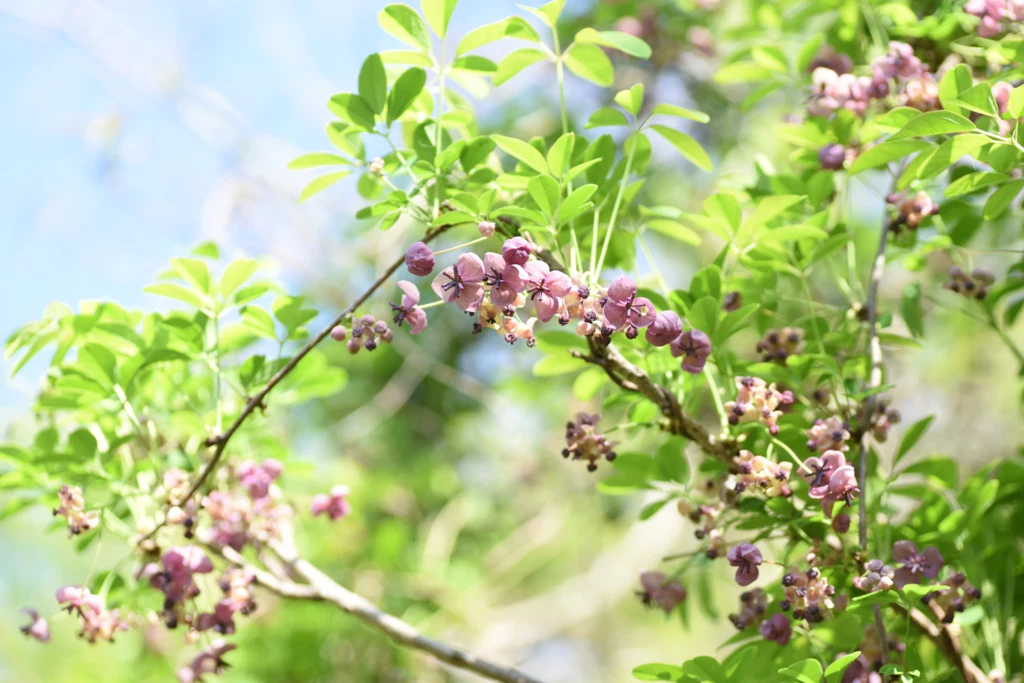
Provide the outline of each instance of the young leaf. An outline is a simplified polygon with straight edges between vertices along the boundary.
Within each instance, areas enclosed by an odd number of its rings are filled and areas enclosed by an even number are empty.
[[[973,192],[985,187],[1004,182],[1010,180],[1010,177],[1001,173],[992,173],[979,171],[961,177],[953,182],[945,189],[945,197],[954,197]]]
[[[953,103],[971,111],[992,117],[998,118],[999,114],[998,107],[989,84],[983,82],[959,93],[953,101]]]
[[[344,158],[334,154],[326,153],[309,153],[296,158],[288,164],[288,168],[292,170],[298,170],[331,165],[340,165],[353,166],[352,162]]]
[[[387,94],[387,79],[383,63],[379,54],[370,54],[363,63],[358,78],[358,86],[359,94],[369,105],[375,114],[382,114],[385,105]]]
[[[220,294],[225,297],[230,296],[236,289],[250,278],[257,272],[259,265],[255,260],[247,258],[240,258],[235,260],[226,267],[224,272],[221,277],[219,288]]]
[[[712,163],[704,149],[691,137],[681,132],[663,125],[655,124],[650,127],[658,133],[681,153],[683,157],[690,161],[703,170],[712,171]]]
[[[208,304],[204,297],[193,291],[181,285],[172,283],[160,283],[142,288],[144,292],[178,300],[200,309],[205,308]]]
[[[457,57],[482,46],[506,38],[513,38],[535,42],[540,42],[540,38],[535,29],[526,21],[520,17],[514,16],[489,24],[480,27],[471,31],[459,42],[455,53]]]
[[[653,218],[647,220],[645,224],[649,228],[678,241],[698,247],[701,243],[701,238],[696,232],[676,221],[664,218]]]
[[[970,67],[964,64],[958,64],[944,74],[939,84],[939,99],[944,108],[959,114],[960,108],[953,102],[960,93],[970,88],[974,82],[973,76]]]
[[[569,169],[571,158],[575,144],[575,134],[570,132],[559,137],[549,150],[547,156],[547,161],[551,174],[557,178],[561,178]]]
[[[536,203],[545,216],[549,217],[553,216],[559,200],[560,194],[560,188],[558,182],[548,175],[540,175],[531,178],[527,186],[528,192],[531,197]]]
[[[547,59],[548,55],[544,52],[538,49],[532,48],[521,48],[508,54],[501,62],[498,66],[497,72],[493,75],[493,81],[495,85],[500,85],[508,81],[524,69],[534,64],[539,61]]]
[[[700,111],[690,110],[676,105],[668,104],[659,104],[654,107],[652,115],[664,115],[687,119],[703,123],[707,123],[711,120],[708,115]]]
[[[491,137],[500,149],[527,166],[540,173],[545,174],[549,173],[549,167],[543,155],[527,142],[518,139],[495,134]]]
[[[375,125],[375,118],[374,111],[367,101],[360,96],[354,94],[344,93],[333,96],[327,104],[331,111],[344,120],[367,130],[373,130]]]
[[[203,260],[192,258],[171,258],[172,269],[195,289],[204,294],[210,293],[210,276],[207,264]]]
[[[805,659],[778,671],[784,680],[796,681],[799,683],[820,683],[823,675],[821,664],[815,659]]]
[[[1024,85],[1013,88],[1010,93],[1008,103],[1007,111],[1010,116],[1014,118],[1019,118],[1024,115]]]
[[[916,422],[909,427],[905,433],[901,441],[898,449],[894,457],[893,466],[894,468],[900,461],[917,443],[922,437],[936,416],[931,415]]]
[[[607,127],[628,126],[628,121],[626,117],[620,110],[610,107],[606,107],[597,110],[591,115],[585,126],[586,129],[590,129],[602,127]]]
[[[587,206],[593,206],[586,203],[592,197],[598,188],[595,184],[588,184],[575,189],[562,203],[559,209],[557,218],[559,223],[564,223],[583,212]]]
[[[405,4],[393,4],[387,6],[378,13],[378,20],[381,26],[385,31],[401,41],[428,52],[431,46],[429,32],[421,16],[411,7]]]
[[[601,48],[594,44],[576,43],[565,53],[566,65],[572,73],[603,87],[608,87],[614,82],[614,68],[609,58]]]
[[[636,117],[639,113],[643,104],[644,87],[642,83],[638,83],[628,90],[621,91],[615,95],[614,101]]]
[[[995,191],[989,198],[984,205],[983,214],[984,219],[989,220],[993,220],[999,218],[1024,188],[1024,180],[1016,180],[1004,184]]]
[[[921,288],[918,283],[913,283],[905,287],[902,294],[900,305],[900,314],[907,326],[913,336],[918,338],[924,336],[924,313],[922,303],[922,297]]]
[[[587,27],[578,32],[575,37],[575,43],[590,44],[615,49],[631,56],[643,59],[650,59],[652,52],[650,46],[642,39],[620,31],[600,31]]]
[[[450,20],[457,4],[458,0],[421,0],[421,9],[426,20],[437,36],[443,39],[445,37]]]
[[[300,194],[298,201],[303,202],[311,197],[342,179],[350,175],[351,171],[339,171],[321,176],[315,179],[304,188]]]
[[[860,656],[860,652],[856,651],[840,658],[829,664],[825,671],[825,675],[826,683],[841,683],[842,675],[851,664]]]
[[[424,70],[417,68],[411,68],[402,74],[395,83],[388,97],[387,108],[387,121],[388,127],[403,114],[421,93],[426,83],[426,74]]]
[[[850,175],[885,165],[893,161],[917,152],[934,148],[934,144],[920,140],[907,140],[893,141],[889,140],[874,146],[858,156],[849,169]]]
[[[894,141],[912,138],[971,131],[976,130],[976,126],[966,117],[947,111],[934,111],[924,113],[909,122],[889,139]]]
[[[537,17],[550,28],[555,27],[565,4],[565,0],[553,0],[538,8],[534,8],[522,5],[517,5],[522,9],[527,11]]]
[[[475,55],[467,55],[454,60],[451,65],[451,69],[455,70],[470,71],[480,73],[496,73],[499,67],[492,61],[483,57]]]

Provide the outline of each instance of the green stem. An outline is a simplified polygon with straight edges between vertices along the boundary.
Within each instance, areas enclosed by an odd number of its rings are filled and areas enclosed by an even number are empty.
[[[1013,340],[999,324],[991,308],[986,306],[985,309],[988,318],[989,324],[1006,345],[1016,358],[1021,370],[1024,370],[1024,355]]]
[[[638,145],[634,141],[627,156],[627,159],[623,175],[613,208],[609,223],[602,246],[595,273],[595,280],[600,276],[607,253],[611,236],[614,230],[621,203],[631,170],[635,151]],[[630,141],[627,137],[627,143]]]
[[[488,237],[481,237],[470,241],[466,243],[454,246],[441,250],[433,252],[435,256],[447,253],[454,251],[459,250],[472,245],[489,239]]]
[[[638,242],[644,255],[650,266],[666,298],[670,298],[671,291],[663,275],[645,241],[642,234],[638,236]]]
[[[708,384],[709,388],[715,407],[720,419],[721,427],[724,433],[728,428],[728,417],[726,413],[718,385],[709,367],[705,365],[703,373]]]
[[[433,216],[438,215],[440,204],[440,188],[441,168],[435,163],[442,151],[443,134],[442,119],[444,111],[445,83],[445,44],[442,38],[440,57],[438,68],[439,80],[439,87],[437,111],[435,125],[436,144],[435,153],[434,193],[433,210]]]

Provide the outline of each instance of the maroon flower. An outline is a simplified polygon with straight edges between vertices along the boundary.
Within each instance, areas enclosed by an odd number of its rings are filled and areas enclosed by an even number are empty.
[[[682,369],[691,374],[699,374],[703,369],[712,349],[710,340],[705,333],[696,329],[686,331],[670,343],[672,357],[682,357]]]
[[[893,549],[893,560],[903,565],[895,571],[894,582],[898,589],[902,589],[905,585],[921,583],[923,577],[931,579],[936,577],[944,564],[944,559],[936,547],[928,547],[922,553],[913,542],[905,540],[894,542]]]
[[[436,294],[446,302],[454,301],[461,310],[472,313],[476,311],[483,297],[484,264],[478,256],[470,253],[460,255],[457,263],[444,269],[436,276],[431,285]]]
[[[528,282],[526,289],[534,303],[537,313],[537,317],[543,322],[549,321],[558,311],[562,297],[566,296],[572,289],[572,282],[566,274],[558,271],[551,271],[546,263],[539,261],[530,261],[524,268],[527,274]]]
[[[687,595],[686,590],[678,580],[667,581],[666,577],[663,573],[655,571],[645,571],[641,573],[640,580],[643,589],[640,593],[641,598],[646,606],[658,606],[668,615],[677,605],[685,600]]]
[[[761,623],[759,629],[762,637],[768,640],[773,641],[782,646],[786,645],[790,640],[792,632],[790,621],[784,614],[778,613]]]
[[[409,322],[411,334],[419,334],[427,327],[427,314],[418,306],[420,295],[418,288],[409,281],[401,280],[396,283],[403,292],[402,300],[400,305],[393,303],[389,304],[395,313],[393,321],[400,327],[403,322]]]
[[[608,288],[608,301],[604,305],[603,311],[606,321],[617,329],[625,328],[628,337],[632,332],[635,339],[637,328],[646,327],[656,319],[656,311],[654,305],[646,298],[637,296],[637,286],[629,277],[619,276]]]
[[[490,300],[496,307],[501,308],[514,304],[518,295],[526,289],[528,282],[528,275],[523,266],[509,263],[499,254],[489,252],[484,255],[484,264],[485,270],[484,283],[491,285]]]
[[[434,268],[435,264],[435,258],[433,253],[429,246],[423,242],[419,241],[412,244],[408,249],[405,256],[405,262],[410,273],[417,276],[425,276],[430,274]]]
[[[224,655],[235,649],[236,645],[220,640],[216,640],[207,647],[199,652],[188,665],[179,669],[176,674],[180,683],[199,683],[204,680],[204,675],[209,674],[219,675],[229,666],[223,659]]]
[[[762,554],[753,544],[743,543],[731,548],[728,552],[726,557],[730,565],[737,568],[735,579],[740,586],[746,586],[754,582],[760,576],[758,567],[763,561]]]
[[[30,618],[30,623],[21,627],[22,633],[35,639],[40,642],[48,642],[50,639],[50,632],[48,623],[46,619],[40,616],[36,610],[25,608],[20,611]]]
[[[841,144],[830,144],[819,149],[819,163],[822,169],[829,170],[842,170],[846,156],[846,150]]]
[[[347,499],[350,492],[349,487],[342,485],[333,486],[328,494],[318,494],[313,497],[311,505],[311,512],[313,516],[318,516],[322,514],[327,514],[333,522],[334,521],[348,515],[350,511],[350,505]]]
[[[682,322],[678,315],[672,311],[664,311],[657,313],[654,321],[646,328],[645,337],[648,342],[654,346],[661,347],[671,343],[681,335],[682,331]]]
[[[506,263],[521,266],[526,264],[532,252],[532,248],[529,242],[523,238],[518,236],[507,239],[503,245],[501,254]]]

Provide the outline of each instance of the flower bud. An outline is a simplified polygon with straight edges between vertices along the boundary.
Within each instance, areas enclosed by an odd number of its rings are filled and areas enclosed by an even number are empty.
[[[435,258],[433,253],[429,247],[424,242],[420,241],[412,244],[408,249],[405,256],[405,262],[410,273],[417,276],[425,276],[430,274],[434,268],[435,264]]]
[[[345,327],[341,325],[338,325],[331,329],[330,335],[333,340],[339,342],[344,341],[347,337],[347,331]]]
[[[490,237],[494,235],[496,227],[495,223],[491,221],[481,221],[478,225],[478,230],[480,234],[484,237]]]

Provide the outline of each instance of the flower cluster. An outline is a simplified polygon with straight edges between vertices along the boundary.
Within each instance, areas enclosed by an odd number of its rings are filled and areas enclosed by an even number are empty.
[[[736,400],[727,402],[724,407],[728,414],[729,423],[735,425],[742,423],[758,421],[767,427],[770,434],[775,435],[779,430],[776,420],[783,414],[779,407],[794,402],[792,391],[778,391],[775,384],[767,385],[763,379],[754,377],[739,377],[734,380],[738,391]]]
[[[920,191],[911,197],[903,193],[892,193],[886,197],[887,203],[895,207],[895,214],[890,222],[890,229],[897,233],[901,232],[904,228],[915,230],[928,217],[938,213],[939,207],[926,192]]]
[[[966,297],[982,300],[987,296],[988,292],[987,288],[995,282],[995,277],[991,272],[977,267],[969,275],[957,266],[953,266],[949,273],[949,280],[943,283],[944,288]]]
[[[816,419],[807,433],[809,438],[806,445],[808,450],[822,452],[830,450],[848,451],[849,447],[845,442],[851,436],[848,425],[837,416],[832,416],[826,419]]]
[[[239,568],[231,568],[224,573],[218,584],[224,594],[223,598],[216,603],[212,612],[199,614],[194,621],[196,631],[204,631],[212,629],[218,633],[231,634],[235,632],[234,613],[240,613],[246,616],[256,609],[256,604],[254,600],[253,589],[255,578],[251,573]]]
[[[60,507],[53,510],[53,514],[67,517],[69,537],[87,531],[97,526],[99,519],[98,511],[85,511],[85,503],[81,488],[64,484],[59,491]]]
[[[138,574],[138,579],[146,579],[152,587],[164,593],[165,597],[161,616],[168,628],[176,628],[180,622],[191,623],[191,617],[183,612],[185,602],[199,596],[200,590],[194,579],[194,575],[209,573],[214,570],[211,560],[200,548],[194,545],[168,549],[161,557],[160,565],[150,563],[142,567]]]
[[[378,320],[372,315],[367,314],[360,317],[352,317],[352,325],[351,336],[346,343],[347,350],[354,355],[364,348],[369,351],[375,350],[379,342],[390,343],[393,337],[393,333],[386,321]],[[338,326],[333,329],[331,335],[337,341],[343,341],[349,336],[344,327]],[[423,325],[427,324],[424,317]]]
[[[765,592],[761,588],[757,588],[750,591],[746,591],[740,595],[740,611],[729,615],[728,618],[738,630],[743,630],[752,625],[767,612],[768,598]]]
[[[889,590],[894,587],[894,580],[895,570],[889,565],[884,564],[880,559],[873,559],[865,565],[865,575],[853,577],[852,584],[858,589],[868,593]]]
[[[981,591],[969,582],[964,574],[960,572],[953,572],[941,583],[942,587],[924,598],[935,608],[942,611],[942,622],[951,623],[956,613],[964,611],[968,605],[981,598]]]
[[[106,610],[100,597],[91,593],[87,587],[75,585],[69,585],[58,589],[55,596],[57,601],[68,613],[77,615],[81,620],[81,630],[78,635],[92,643],[98,640],[112,641],[116,632],[128,630],[129,626],[127,622],[121,619],[118,610]]]
[[[281,491],[275,483],[282,473],[283,465],[275,459],[268,459],[258,464],[252,461],[243,462],[235,468],[235,477],[245,489],[245,493],[221,490],[212,491],[202,500],[202,507],[209,515],[212,522],[209,534],[209,542],[239,550],[251,539],[265,540],[279,536],[279,523],[291,515],[291,508],[281,500]]]
[[[314,517],[323,514],[327,514],[332,521],[336,520],[348,515],[350,511],[350,505],[348,499],[350,491],[348,486],[342,485],[335,485],[327,495],[322,493],[314,495],[311,504],[311,513]]]
[[[799,353],[804,347],[802,331],[796,328],[787,327],[780,330],[768,330],[762,339],[756,344],[756,350],[763,355],[762,360],[766,362],[773,361],[784,363],[788,357]]]
[[[708,540],[706,555],[710,560],[718,557],[725,545],[724,535],[717,525],[719,517],[725,508],[725,503],[720,500],[710,504],[699,504],[695,505],[686,499],[682,498],[677,502],[677,511],[699,527],[693,532],[698,540]],[[714,489],[715,484],[714,480],[708,480],[709,488]]]
[[[616,456],[614,449],[616,442],[612,442],[603,434],[599,432],[596,427],[601,418],[601,414],[588,414],[580,412],[577,416],[576,420],[567,422],[565,435],[567,446],[562,452],[563,457],[588,461],[587,469],[592,472],[597,469],[597,462],[603,458],[612,462]]]
[[[831,519],[835,503],[842,501],[849,506],[860,492],[854,468],[847,464],[844,454],[836,450],[828,450],[820,458],[815,456],[807,459],[801,469],[801,474],[810,486],[810,497],[821,501],[823,513]]]
[[[1024,3],[1019,0],[969,0],[963,8],[967,13],[980,18],[977,30],[979,36],[985,38],[993,38],[1004,30],[1002,23],[1004,19],[1009,22],[1019,22],[1024,21]]]
[[[816,623],[824,620],[837,606],[832,599],[836,592],[835,587],[829,584],[827,579],[818,568],[812,567],[802,572],[799,567],[793,566],[782,579],[785,597],[780,606],[785,611],[791,610],[795,619],[805,620],[809,623]]]
[[[746,450],[741,450],[738,456],[733,459],[739,473],[731,477],[727,486],[739,493],[752,488],[762,491],[766,497],[780,496],[785,497],[792,495],[792,490],[788,484],[792,469],[792,463],[788,462],[777,463],[763,456],[758,456]]]
[[[646,607],[657,607],[661,609],[668,615],[677,605],[685,600],[687,596],[686,590],[678,580],[669,581],[663,573],[655,571],[643,571],[639,579],[643,590],[637,593]]]
[[[889,430],[893,424],[898,424],[901,420],[901,415],[898,410],[889,408],[889,399],[883,399],[876,402],[874,408],[873,413],[868,421],[872,436],[878,443],[884,443],[887,439]],[[864,424],[863,408],[858,413],[857,417],[860,424]]]

